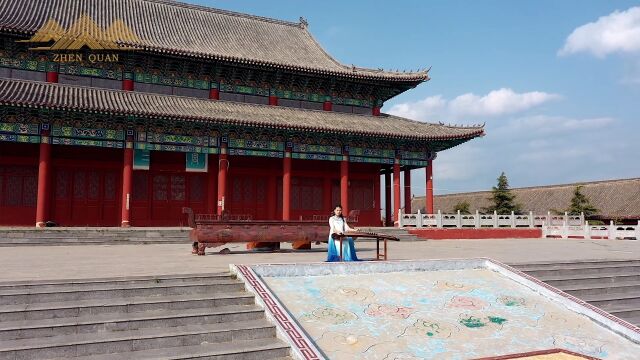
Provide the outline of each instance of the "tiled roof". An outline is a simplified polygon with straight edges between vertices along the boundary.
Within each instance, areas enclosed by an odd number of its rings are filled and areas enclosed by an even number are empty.
[[[524,211],[532,211],[536,213],[544,213],[555,210],[563,211],[569,207],[576,186],[582,185],[583,187],[581,191],[589,200],[592,205],[599,209],[598,215],[602,218],[629,218],[640,219],[640,178],[612,180],[522,188],[512,188],[512,193],[516,195],[515,201],[521,204]],[[480,212],[490,205],[491,192],[487,191],[434,196],[434,210],[450,213],[458,202],[467,201],[470,205],[469,210],[474,213],[477,208]],[[412,200],[412,209],[424,209],[424,196]]]
[[[351,114],[345,113],[222,101],[138,92],[133,92],[30,81],[0,78],[0,105],[6,105],[79,111],[86,111],[133,115],[145,117],[156,117],[226,124],[306,130],[389,138],[400,138],[412,140],[456,140],[460,143],[484,134],[483,127],[456,127],[420,122],[385,114],[378,116]],[[440,152],[443,148],[433,149]]]
[[[165,0],[0,0],[0,31],[22,34],[31,36],[52,18],[57,24],[48,24],[49,28],[59,32],[69,28],[75,21],[85,14],[95,21],[100,28],[105,30],[104,36],[110,38],[114,36],[119,39],[119,43],[148,51],[207,59],[215,59],[249,65],[255,65],[334,76],[420,83],[428,79],[428,71],[410,72],[395,72],[361,68],[341,64],[323,50],[309,32],[305,20],[295,23]],[[91,33],[100,31],[92,27]],[[134,33],[127,32],[127,27]],[[117,26],[112,26],[115,20]]]

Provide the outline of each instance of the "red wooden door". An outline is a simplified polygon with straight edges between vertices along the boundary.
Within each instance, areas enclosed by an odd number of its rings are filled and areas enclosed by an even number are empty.
[[[4,165],[0,167],[0,225],[34,225],[35,219],[37,196],[37,167],[33,166],[24,166]]]
[[[184,224],[185,218],[182,212],[182,207],[191,207],[195,213],[202,213],[206,212],[206,174],[196,173],[174,172],[158,172],[150,174],[152,191],[149,209],[150,214],[146,221],[143,220],[141,225],[172,226]],[[136,212],[140,211],[144,211],[144,206],[136,205]],[[136,195],[134,198],[138,199],[143,196]]]
[[[117,226],[119,217],[118,211],[119,207],[119,178],[117,170],[111,169],[95,169],[60,167],[55,170],[53,190],[52,219],[60,225],[65,226]]]
[[[232,215],[250,215],[257,220],[268,219],[267,198],[267,185],[268,181],[266,176],[255,176],[242,174],[231,177],[230,202],[227,208]]]

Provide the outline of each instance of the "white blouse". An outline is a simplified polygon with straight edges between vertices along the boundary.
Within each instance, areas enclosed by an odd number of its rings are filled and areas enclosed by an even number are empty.
[[[331,236],[331,234],[338,233],[342,233],[350,231],[353,231],[353,229],[349,227],[346,221],[343,217],[332,216],[329,220],[330,230],[329,236]]]

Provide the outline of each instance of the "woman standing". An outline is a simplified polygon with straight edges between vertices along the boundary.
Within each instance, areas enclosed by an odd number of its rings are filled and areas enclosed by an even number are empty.
[[[342,239],[347,241],[334,240],[332,236],[334,234],[343,234],[349,231],[358,231],[358,229],[349,227],[342,213],[342,208],[340,205],[336,205],[333,211],[333,215],[329,219],[330,230],[328,242],[328,256],[327,261],[330,262],[340,261],[340,246],[342,246],[343,261],[358,261],[355,250],[353,238],[349,237]]]

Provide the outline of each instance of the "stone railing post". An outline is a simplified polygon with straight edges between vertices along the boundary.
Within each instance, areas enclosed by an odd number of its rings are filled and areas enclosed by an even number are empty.
[[[635,238],[636,240],[640,240],[640,221],[639,219],[637,226],[636,224],[635,233]]]
[[[561,237],[565,239],[568,238],[568,220],[566,216],[566,214],[562,225]]]
[[[550,226],[551,224],[551,215],[549,210],[547,213],[547,217],[546,220]]]
[[[591,238],[590,231],[590,227],[588,221],[585,221],[584,224],[584,239],[589,239]]]
[[[610,222],[608,230],[608,239],[615,239],[615,228],[614,221],[612,220],[610,220]]]
[[[457,212],[456,222],[456,226],[457,228],[461,228],[462,227],[461,220],[461,213],[459,209]]]
[[[493,215],[493,226],[494,228],[498,228],[499,227],[498,222],[498,218],[497,211],[494,210]]]
[[[477,209],[475,213],[474,226],[476,228],[480,228],[480,223],[479,212]]]
[[[511,228],[515,228],[516,227],[515,220],[515,215],[513,210],[511,213]]]
[[[580,217],[580,222],[583,223],[585,222],[585,219],[584,212],[581,212]]]
[[[398,221],[398,227],[401,228],[403,227],[403,213],[402,208],[398,207],[398,218],[397,223]]]
[[[416,227],[423,227],[423,216],[419,208],[417,214],[418,219],[417,222]]]
[[[438,228],[442,228],[442,217],[441,210],[438,210],[436,217],[436,227]]]
[[[532,228],[534,227],[534,218],[533,213],[531,210],[529,213],[529,227]]]
[[[545,224],[545,222],[543,219],[542,224],[542,228],[541,226],[542,232],[542,238],[546,238],[548,234],[547,228]]]
[[[568,213],[566,212],[564,213],[564,217],[563,219],[564,223],[568,223]]]

